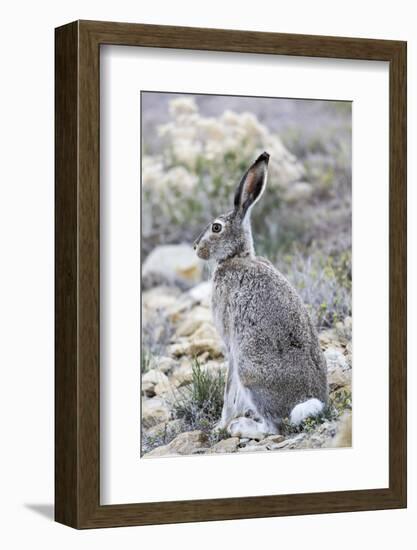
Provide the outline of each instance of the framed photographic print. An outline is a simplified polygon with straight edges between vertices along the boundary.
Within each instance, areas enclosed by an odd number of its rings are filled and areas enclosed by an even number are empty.
[[[406,507],[406,46],[405,42],[84,21],[76,21],[56,29],[56,521],[78,528],[90,528],[397,508]]]

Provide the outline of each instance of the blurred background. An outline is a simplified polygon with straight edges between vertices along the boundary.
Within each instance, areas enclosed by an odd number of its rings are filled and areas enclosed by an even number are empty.
[[[142,454],[155,456],[334,446],[336,432],[341,433],[340,421],[350,422],[351,392],[351,102],[141,92],[141,126],[142,336],[141,340]],[[256,254],[267,257],[294,285],[310,312],[318,331],[321,345],[327,361],[330,399],[328,409],[321,418],[309,419],[298,431],[284,422],[280,442],[237,440],[213,429],[221,414],[227,361],[221,341],[212,323],[210,304],[210,275],[214,266],[197,258],[191,244],[209,222],[232,207],[235,188],[245,170],[264,149],[270,154],[268,185],[262,198],[254,208],[251,217]],[[347,436],[335,446],[350,445],[350,430]]]
[[[217,215],[231,209],[234,189],[243,173],[261,151],[267,150],[271,156],[267,191],[251,213],[256,254],[266,256],[290,278],[310,308],[318,327],[329,326],[351,312],[351,106],[349,102],[141,92],[142,131],[142,251],[145,257],[161,244],[192,243],[203,227]]]

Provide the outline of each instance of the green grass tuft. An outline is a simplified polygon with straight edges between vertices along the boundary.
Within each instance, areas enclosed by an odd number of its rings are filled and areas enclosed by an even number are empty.
[[[214,374],[201,366],[196,357],[192,366],[192,383],[180,389],[180,395],[174,404],[174,416],[182,420],[188,430],[202,430],[209,433],[213,428],[216,422],[220,419],[223,403],[223,398],[225,382],[225,374],[221,371]]]

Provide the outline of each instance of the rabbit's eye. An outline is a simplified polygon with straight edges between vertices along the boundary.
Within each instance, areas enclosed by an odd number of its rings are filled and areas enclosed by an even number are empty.
[[[220,233],[222,229],[222,225],[220,223],[216,222],[212,224],[212,232],[215,233]]]

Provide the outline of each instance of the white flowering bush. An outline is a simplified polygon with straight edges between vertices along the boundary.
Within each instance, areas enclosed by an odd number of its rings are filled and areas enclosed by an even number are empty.
[[[252,113],[237,113],[227,110],[217,117],[206,117],[201,114],[193,98],[181,97],[170,101],[170,121],[157,127],[160,143],[159,154],[144,154],[142,160],[142,230],[145,251],[149,251],[157,244],[170,242],[191,241],[195,238],[205,224],[217,215],[231,208],[234,189],[243,173],[259,154],[265,150],[270,154],[268,185],[268,199],[260,202],[257,206],[253,221],[256,229],[257,220],[262,220],[262,233],[267,241],[276,240],[279,226],[285,216],[276,217],[283,205],[308,200],[312,192],[311,185],[303,179],[305,175],[304,167],[285,147],[278,135],[271,132]]]

